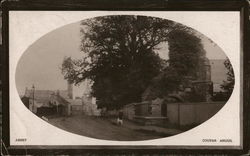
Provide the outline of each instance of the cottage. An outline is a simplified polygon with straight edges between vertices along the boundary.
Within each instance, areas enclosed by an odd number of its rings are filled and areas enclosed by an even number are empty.
[[[38,115],[52,115],[56,114],[63,115],[70,115],[70,107],[69,102],[62,97],[60,96],[59,92],[55,92],[50,90],[35,90],[34,86],[33,89],[30,90],[26,88],[24,96],[21,99],[26,107],[34,113]]]
[[[26,88],[24,96],[21,99],[25,106],[29,109],[36,114],[41,115],[51,115],[55,114],[64,115],[74,115],[78,114],[91,115],[99,116],[101,112],[97,109],[96,100],[92,95],[91,97],[91,86],[90,88],[91,82],[88,80],[86,80],[86,86],[82,97],[74,98],[73,93],[73,84],[69,82],[66,90],[37,90],[34,86],[30,89]]]

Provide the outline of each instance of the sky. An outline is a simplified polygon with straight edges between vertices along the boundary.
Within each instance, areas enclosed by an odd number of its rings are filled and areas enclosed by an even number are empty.
[[[32,44],[23,54],[18,63],[16,71],[16,83],[17,89],[20,95],[23,95],[26,87],[29,88],[34,84],[37,90],[65,90],[67,87],[67,81],[64,79],[60,69],[64,57],[72,56],[70,57],[74,58],[79,58],[83,57],[83,52],[80,52],[80,22],[77,22],[64,26],[53,31],[43,36]],[[208,59],[225,59],[226,57],[225,53],[215,44],[210,42],[207,37],[202,37],[202,42],[207,55]],[[168,47],[167,43],[163,43],[158,46],[159,50],[157,51],[160,57],[164,59],[168,59]],[[84,83],[79,86],[74,88],[74,96],[81,96],[86,87],[86,83]]]

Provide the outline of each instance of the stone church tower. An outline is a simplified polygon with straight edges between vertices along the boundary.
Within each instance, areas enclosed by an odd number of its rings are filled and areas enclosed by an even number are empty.
[[[213,83],[211,80],[211,67],[209,59],[207,57],[203,57],[205,58],[202,58],[199,64],[198,70],[197,73],[197,79],[194,81],[192,81],[193,90],[194,98],[195,96],[197,101],[198,99],[198,102],[206,102],[211,101],[211,99],[213,92]]]
[[[199,70],[196,72],[198,72],[197,76],[198,74],[198,80],[205,81],[211,81],[211,67],[209,59],[206,57],[204,58],[203,58],[201,62],[199,64]]]

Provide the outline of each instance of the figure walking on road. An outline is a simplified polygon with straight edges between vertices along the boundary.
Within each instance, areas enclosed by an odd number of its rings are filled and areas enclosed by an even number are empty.
[[[122,125],[123,123],[123,113],[124,112],[120,111],[119,112],[117,120],[117,124],[119,125]]]

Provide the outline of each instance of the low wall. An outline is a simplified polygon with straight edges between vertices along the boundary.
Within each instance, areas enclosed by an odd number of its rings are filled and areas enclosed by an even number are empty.
[[[225,102],[202,102],[198,103],[168,103],[167,106],[167,113],[168,121],[172,124],[181,125],[179,126],[193,125],[202,123],[210,118],[214,115],[224,106]]]
[[[125,118],[132,120],[135,116],[150,116],[152,112],[150,105],[150,102],[146,101],[139,103],[133,103],[125,105],[122,109],[123,113]]]
[[[129,104],[123,107],[123,111],[124,117],[130,120],[132,120],[135,116],[135,107],[133,103],[131,104]]]
[[[168,121],[172,124],[178,124],[179,122],[179,117],[178,113],[179,111],[179,106],[177,106],[181,104],[177,103],[179,104],[175,103],[168,103],[167,106],[167,113]]]
[[[151,111],[151,115],[149,116],[156,117],[161,117],[162,116],[161,109],[161,104],[152,104],[151,106],[152,110]]]
[[[152,112],[151,108],[152,109],[150,106],[150,102],[146,101],[144,102],[138,103],[134,103],[135,111],[135,115],[138,116],[147,116],[151,115],[151,110]]]

